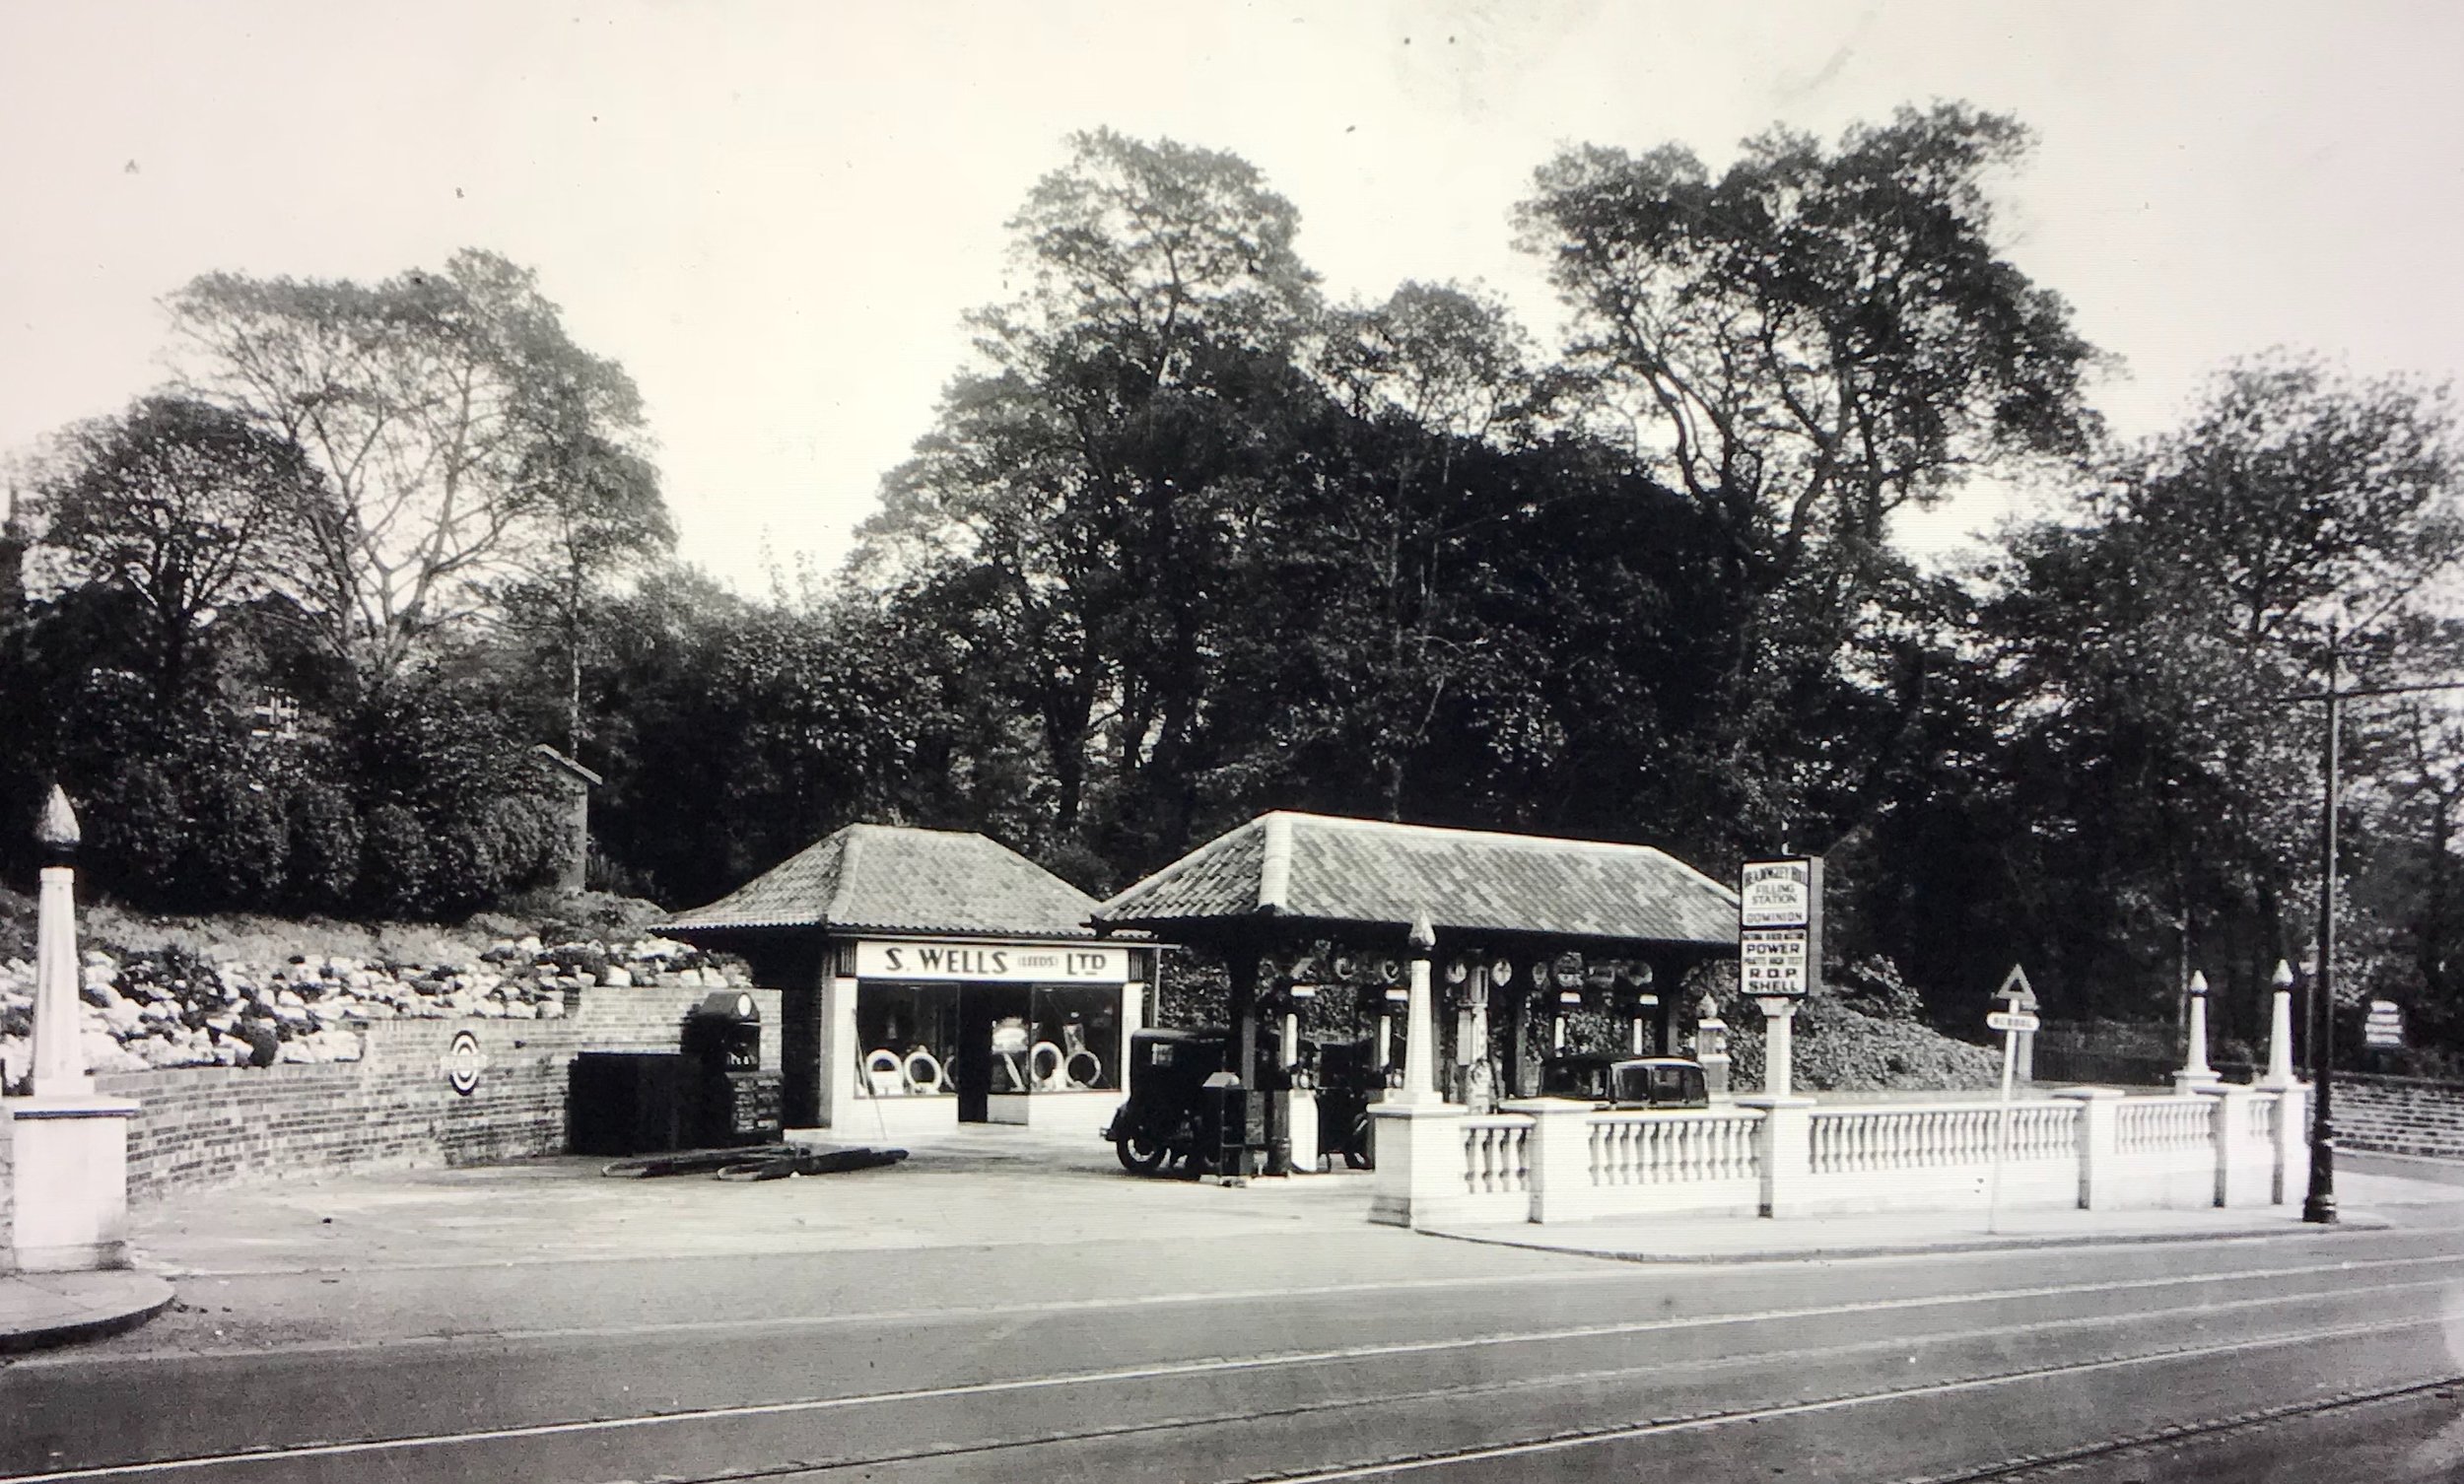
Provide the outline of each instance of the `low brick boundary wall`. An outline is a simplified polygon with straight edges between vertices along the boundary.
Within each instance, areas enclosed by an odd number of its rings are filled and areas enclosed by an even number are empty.
[[[2334,1082],[2331,1113],[2339,1149],[2464,1159],[2464,1084],[2424,1079],[2338,1072]]]
[[[379,1021],[368,1025],[360,1061],[248,1068],[201,1067],[98,1075],[97,1091],[140,1103],[129,1130],[129,1178],[132,1202],[198,1185],[360,1169],[461,1165],[565,1152],[568,1147],[568,1066],[582,1050],[669,1051],[679,1049],[685,1017],[711,990],[706,984],[585,988],[569,992],[563,1019],[469,1018]],[[485,1062],[469,1096],[452,1091],[443,1066],[448,1044],[462,1030],[476,1036]],[[779,1069],[781,993],[752,988],[763,1022],[763,1070],[775,1076]],[[9,1140],[0,1136],[0,1249],[5,1249],[12,1212]]]

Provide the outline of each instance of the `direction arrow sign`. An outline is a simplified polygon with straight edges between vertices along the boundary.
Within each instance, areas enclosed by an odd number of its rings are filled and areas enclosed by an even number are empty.
[[[1999,1011],[1989,1013],[1986,1019],[1987,1027],[1992,1030],[2011,1032],[2034,1032],[2040,1028],[2040,1020],[2036,1015],[2019,1011]]]

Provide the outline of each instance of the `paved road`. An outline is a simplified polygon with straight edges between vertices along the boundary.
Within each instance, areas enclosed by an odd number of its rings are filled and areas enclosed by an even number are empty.
[[[270,1260],[182,1276],[183,1311],[138,1333],[0,1369],[0,1484],[41,1479],[613,1481],[661,1479],[1064,1480],[2086,1479],[2447,1479],[2464,1468],[2464,1242],[2447,1207],[2423,1207],[2396,1230],[2075,1249],[1669,1268],[1448,1242],[1335,1220],[1184,1226],[1043,1244],[1026,1231],[967,1246],[421,1264],[406,1259],[352,1273]],[[1245,1192],[1144,1187],[1134,1201],[1216,1202]]]

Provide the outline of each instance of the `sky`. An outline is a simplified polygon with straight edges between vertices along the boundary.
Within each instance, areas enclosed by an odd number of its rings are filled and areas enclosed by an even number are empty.
[[[2073,304],[2081,331],[2121,363],[2094,397],[2125,436],[2167,427],[2222,362],[2280,344],[2315,349],[2358,373],[2450,378],[2464,360],[2464,302],[2454,245],[2464,183],[2464,8],[2450,4],[2178,3],[1612,3],[1591,0],[1296,3],[610,3],[78,5],[0,2],[0,457],[76,419],[113,412],[170,375],[161,298],[203,271],[374,280],[484,246],[534,269],[578,344],[622,363],[642,387],[682,556],[751,593],[800,564],[833,569],[966,355],[965,311],[1002,297],[1006,222],[1075,130],[1099,127],[1233,151],[1300,209],[1300,250],[1334,297],[1379,301],[1404,280],[1484,282],[1550,343],[1557,309],[1510,226],[1537,167],[1566,144],[1689,145],[1716,169],[1745,137],[1780,122],[1826,137],[1901,105],[1953,98],[2017,115],[2038,133],[2037,153],[1998,187],[2008,255]],[[1911,548],[1944,554],[2023,500],[1988,490],[1902,529]]]

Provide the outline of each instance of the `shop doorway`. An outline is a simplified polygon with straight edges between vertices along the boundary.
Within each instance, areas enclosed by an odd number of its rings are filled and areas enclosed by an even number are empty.
[[[990,1095],[995,1091],[1026,1091],[1021,1074],[1027,1046],[1016,1030],[1030,1014],[1030,992],[1026,985],[970,983],[961,985],[958,996],[957,1119],[961,1123],[990,1121]],[[1011,1039],[1021,1043],[1015,1047],[1003,1044]]]

